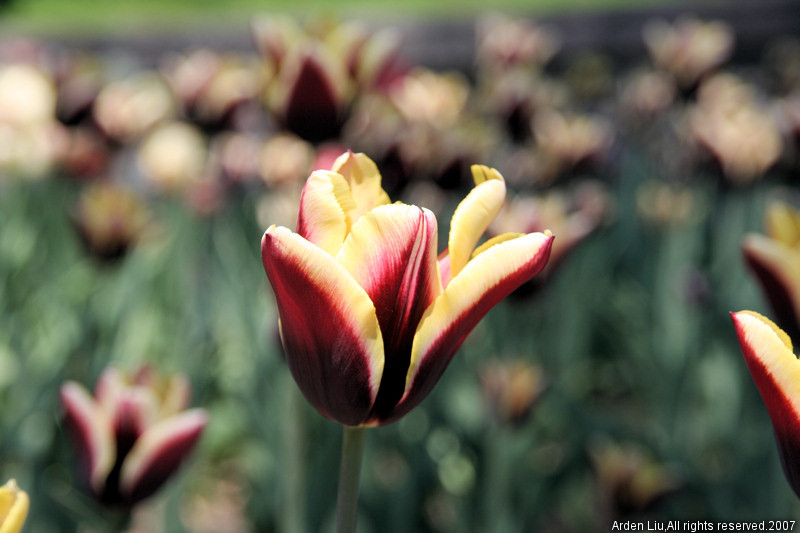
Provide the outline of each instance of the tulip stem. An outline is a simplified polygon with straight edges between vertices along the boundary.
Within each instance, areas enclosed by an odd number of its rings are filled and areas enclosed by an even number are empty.
[[[336,527],[336,533],[354,533],[356,530],[358,493],[365,429],[364,427],[343,427],[343,439],[338,491]]]

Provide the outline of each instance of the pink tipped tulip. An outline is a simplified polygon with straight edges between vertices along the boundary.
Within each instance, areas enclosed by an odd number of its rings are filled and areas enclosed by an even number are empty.
[[[176,470],[198,441],[207,422],[207,413],[201,409],[185,410],[190,394],[188,381],[178,374],[163,382],[157,380],[148,368],[143,368],[135,376],[126,376],[116,369],[108,368],[103,372],[96,385],[94,398],[81,384],[67,381],[61,388],[61,397],[67,423],[72,433],[78,453],[79,471],[92,493],[102,502],[108,504],[132,505],[152,495]]]
[[[301,195],[296,233],[284,227],[271,226],[262,238],[262,260],[277,301],[283,345],[291,372],[308,401],[325,416],[348,426],[382,425],[397,420],[421,402],[434,387],[462,342],[483,316],[504,297],[538,273],[547,262],[553,238],[549,233],[503,234],[475,248],[478,241],[505,201],[505,182],[496,170],[477,165],[472,167],[475,187],[456,209],[451,222],[448,249],[437,257],[437,220],[429,210],[400,203],[391,204],[375,164],[366,155],[347,152],[335,162],[331,171],[313,171]]]
[[[731,314],[742,351],[749,370],[764,402],[772,422],[782,465],[787,479],[796,494],[800,497],[800,392],[797,386],[800,381],[800,362],[794,354],[789,336],[768,319],[749,310]]]

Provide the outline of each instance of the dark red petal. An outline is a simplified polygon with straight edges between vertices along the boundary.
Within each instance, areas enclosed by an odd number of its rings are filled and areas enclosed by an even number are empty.
[[[298,385],[310,403],[327,417],[347,425],[361,425],[375,401],[384,365],[383,341],[374,307],[368,296],[352,277],[331,255],[285,228],[273,227],[266,231],[262,241],[262,258],[266,274],[275,294],[281,323],[281,334],[289,368]]]
[[[435,216],[429,211],[405,204],[393,204],[377,207],[367,213],[355,223],[337,258],[367,293],[375,306],[384,342],[385,365],[378,395],[369,418],[380,418],[391,410],[404,392],[414,333],[425,310],[441,291],[436,263],[437,229]]]
[[[553,237],[539,233],[527,235],[495,245],[471,260],[459,274],[453,278],[443,292],[426,312],[416,333],[412,350],[412,359],[407,378],[405,393],[392,414],[380,423],[388,423],[402,416],[422,401],[434,387],[455,353],[467,336],[484,315],[499,302],[522,284],[540,272],[549,258]]]
[[[127,503],[134,504],[152,495],[178,468],[198,441],[207,423],[207,415],[203,409],[193,409],[163,420],[150,427],[136,442],[128,455],[124,459],[120,476],[120,492]]]

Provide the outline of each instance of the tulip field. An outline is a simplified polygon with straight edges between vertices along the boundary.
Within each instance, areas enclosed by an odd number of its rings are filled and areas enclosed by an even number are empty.
[[[637,52],[621,57],[576,41],[564,19],[476,12],[470,20],[469,54],[448,70],[419,62],[400,24],[343,18],[252,13],[247,48],[226,49],[219,39],[202,46],[147,48],[81,46],[80,39],[0,35],[0,532],[55,533],[347,533],[549,533],[636,530],[800,529],[800,365],[791,348],[800,338],[800,32],[748,34],[745,54],[739,26],[724,17],[652,16],[636,28]],[[10,15],[34,8],[8,3]]]

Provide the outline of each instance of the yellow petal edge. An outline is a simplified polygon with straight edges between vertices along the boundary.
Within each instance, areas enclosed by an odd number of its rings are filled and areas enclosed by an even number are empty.
[[[29,498],[26,492],[20,489],[13,478],[0,488],[0,533],[17,533],[21,530],[27,516],[29,505]]]
[[[776,384],[785,394],[794,407],[796,412],[800,414],[800,363],[792,350],[792,343],[788,335],[769,319],[755,312],[745,310],[734,314],[744,336],[744,341],[763,365]]]

